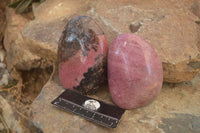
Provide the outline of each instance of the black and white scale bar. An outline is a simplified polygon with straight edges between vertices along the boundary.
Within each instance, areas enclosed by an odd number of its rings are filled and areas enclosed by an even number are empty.
[[[66,89],[62,94],[53,101],[52,100],[52,104],[64,110],[75,114],[85,118],[89,120],[97,123],[104,126],[112,128],[116,128],[119,121],[121,117],[125,110],[120,108],[95,99],[82,95],[81,94],[76,92],[69,89]],[[88,102],[88,100],[89,101],[89,105]]]

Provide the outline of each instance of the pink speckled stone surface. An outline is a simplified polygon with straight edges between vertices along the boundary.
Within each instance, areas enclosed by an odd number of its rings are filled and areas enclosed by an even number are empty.
[[[113,100],[115,104],[122,108],[126,109],[130,109],[140,107],[145,105],[149,103],[157,96],[161,89],[163,80],[163,73],[162,64],[157,54],[150,44],[149,44],[139,36],[132,34],[124,34],[120,35],[114,40],[109,49],[108,58],[108,76],[110,93]]]

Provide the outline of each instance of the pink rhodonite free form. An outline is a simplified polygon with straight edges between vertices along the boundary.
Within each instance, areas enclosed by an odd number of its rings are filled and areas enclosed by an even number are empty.
[[[132,34],[124,34],[120,35],[114,40],[109,49],[108,56],[108,76],[110,92],[113,100],[115,104],[122,108],[126,109],[130,109],[140,107],[145,105],[151,102],[158,94],[161,89],[163,80],[163,73],[162,64],[157,54],[150,44],[149,44],[139,36]]]
[[[96,22],[91,18],[87,16],[76,16],[68,22],[62,34],[58,47],[58,60],[59,78],[64,88],[78,91],[83,94],[90,94],[94,93],[105,83],[106,75],[106,60],[107,56],[108,46],[107,40],[102,30]]]

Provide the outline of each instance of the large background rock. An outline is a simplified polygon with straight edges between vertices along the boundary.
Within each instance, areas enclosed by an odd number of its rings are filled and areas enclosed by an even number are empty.
[[[155,49],[158,53],[163,63],[164,71],[164,81],[176,83],[193,79],[199,70],[199,51],[198,47],[199,35],[199,26],[194,22],[199,20],[189,11],[193,1],[166,1],[162,0],[154,1],[141,1],[137,0],[131,1],[113,1],[109,0],[103,1],[91,1],[89,0],[84,3],[80,1],[72,2],[73,1],[59,0],[56,1],[48,0],[35,9],[35,20],[27,24],[23,30],[23,36],[30,51],[44,58],[46,57],[55,61],[57,57],[57,46],[61,32],[71,15],[73,16],[77,14],[90,16],[96,20],[104,30],[110,44],[114,38],[123,33],[132,32],[141,36],[149,42]],[[63,111],[51,105],[51,101],[64,91],[58,80],[56,73],[53,78],[46,84],[39,95],[33,103],[31,107],[30,121],[39,129],[45,133],[52,132],[56,132],[60,133],[67,132],[71,133],[76,132],[96,132],[114,132],[119,133],[123,132],[127,133],[131,132],[140,133],[164,133],[187,132],[198,133],[200,117],[199,108],[200,103],[199,76],[190,82],[186,82],[174,85],[165,83],[160,94],[152,104],[142,108],[126,111],[121,120],[118,127],[113,130],[94,124],[78,116]],[[96,94],[91,97],[113,104],[107,87],[105,87]],[[37,52],[41,48],[41,53]]]
[[[13,9],[7,8],[6,14],[7,24],[4,40],[4,46],[7,53],[6,62],[9,71],[15,73],[16,77],[13,77],[20,81],[16,86],[12,87],[8,93],[1,89],[0,94],[0,103],[1,113],[10,129],[15,132],[40,132],[56,132],[60,133],[65,132],[112,132],[159,133],[163,132],[168,133],[186,132],[199,133],[200,109],[200,92],[199,88],[200,84],[200,75],[193,79],[198,72],[200,67],[200,52],[199,54],[200,46],[199,19],[197,17],[199,6],[191,0],[119,0],[85,0],[87,1],[78,0],[74,1],[70,0],[47,0],[38,6],[34,4],[34,10],[35,20],[28,19],[25,14],[21,15],[16,15]],[[145,107],[137,109],[126,111],[121,120],[117,129],[112,130],[92,123],[78,116],[63,111],[52,106],[50,102],[64,91],[57,78],[52,79],[43,87],[49,78],[51,71],[52,61],[57,62],[57,45],[62,31],[67,22],[71,17],[78,15],[85,15],[90,16],[96,20],[105,32],[107,38],[110,44],[119,34],[131,32],[141,36],[153,46],[159,55],[163,63],[164,73],[164,81],[174,83],[191,80],[193,81],[176,84],[164,84],[161,93],[153,103]],[[108,91],[107,85],[93,97],[104,101],[113,104]],[[2,39],[2,29],[0,29],[0,42]],[[30,118],[29,119],[28,111],[31,103]],[[9,98],[10,92],[14,93],[13,97]],[[35,98],[39,93],[39,97]],[[43,88],[41,93],[40,88]],[[194,4],[196,6],[194,11]]]
[[[154,102],[147,106],[139,109],[127,110],[122,117],[121,121],[116,129],[110,129],[93,123],[86,120],[81,117],[64,111],[52,105],[51,102],[64,91],[63,87],[59,84],[57,75],[45,85],[40,94],[33,103],[31,107],[31,112],[30,119],[33,123],[38,128],[45,133],[55,132],[56,133],[72,133],[76,132],[83,133],[111,133],[148,133],[190,133],[199,133],[200,129],[199,125],[200,119],[200,91],[199,87],[200,79],[200,75],[190,82],[175,85],[171,84],[164,84],[163,89],[160,94]],[[96,95],[92,95],[92,97],[103,101],[109,103],[113,104],[107,87],[103,87]]]
[[[174,83],[192,80],[200,69],[200,53],[198,48],[200,37],[199,38],[200,31],[197,23],[198,19],[190,10],[192,2],[188,0],[182,1],[136,1],[118,1],[118,2],[107,0],[103,2],[101,1],[91,1],[89,0],[83,3],[80,1],[56,0],[58,1],[48,0],[37,7],[36,7],[34,12],[36,19],[26,24],[23,30],[23,37],[26,44],[32,53],[40,57],[56,61],[57,57],[57,46],[60,35],[68,19],[76,15],[86,15],[90,16],[96,20],[104,30],[109,43],[111,43],[119,34],[132,32],[141,36],[154,47],[156,51],[159,55],[163,63],[164,75],[164,81]]]

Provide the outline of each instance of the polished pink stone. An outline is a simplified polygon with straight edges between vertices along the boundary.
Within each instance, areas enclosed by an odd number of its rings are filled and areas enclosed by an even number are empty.
[[[59,78],[64,88],[78,91],[83,94],[90,94],[94,93],[105,83],[106,75],[106,64],[107,66],[106,60],[107,56],[108,46],[107,40],[104,33],[100,27],[92,18],[85,16],[77,16],[69,21],[61,37],[58,47],[58,60]]]
[[[115,104],[122,108],[126,109],[130,109],[140,107],[145,105],[149,103],[157,96],[161,89],[163,80],[163,73],[162,64],[157,54],[150,44],[149,44],[139,36],[132,34],[124,34],[119,36],[114,40],[109,49],[108,58],[108,76],[110,93],[113,100]]]

